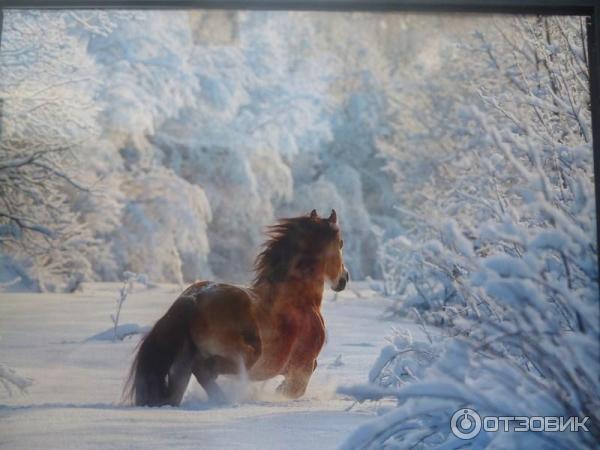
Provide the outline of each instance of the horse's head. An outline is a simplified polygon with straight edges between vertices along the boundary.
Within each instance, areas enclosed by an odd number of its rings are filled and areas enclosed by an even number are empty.
[[[324,271],[326,280],[330,283],[333,290],[337,292],[344,290],[349,279],[349,273],[344,264],[343,259],[343,240],[341,237],[341,231],[337,219],[336,211],[332,210],[331,215],[326,219],[319,218],[315,209],[310,214],[311,220],[318,221],[331,231],[326,234],[330,237],[325,242],[322,255],[324,262]]]
[[[344,265],[342,253],[343,243],[335,209],[328,218],[321,218],[314,209],[308,216],[284,219],[269,228],[269,239],[265,244],[263,252],[258,256],[255,266],[256,274],[255,283],[268,282],[272,283],[295,279],[324,279],[331,284],[333,290],[340,291],[344,289],[349,279],[349,274]]]

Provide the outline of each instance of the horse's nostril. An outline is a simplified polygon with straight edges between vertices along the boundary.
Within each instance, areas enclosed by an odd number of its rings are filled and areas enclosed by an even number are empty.
[[[344,275],[344,279],[345,277],[346,281],[349,281],[350,277],[350,275],[348,271],[349,270],[345,270]]]

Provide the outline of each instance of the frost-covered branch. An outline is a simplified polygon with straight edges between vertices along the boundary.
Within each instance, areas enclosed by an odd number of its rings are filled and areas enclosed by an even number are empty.
[[[115,314],[111,314],[110,318],[113,323],[113,341],[116,341],[119,337],[118,331],[120,315],[122,308],[129,294],[133,291],[134,283],[139,282],[148,285],[148,280],[146,274],[138,274],[126,271],[123,275],[124,279],[123,284],[119,291],[119,295],[116,301],[116,309]]]

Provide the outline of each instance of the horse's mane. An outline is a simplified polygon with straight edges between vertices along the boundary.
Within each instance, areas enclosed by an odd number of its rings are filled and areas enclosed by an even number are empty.
[[[301,217],[279,219],[277,223],[267,228],[268,239],[263,245],[261,253],[256,258],[254,268],[255,274],[254,285],[266,282],[271,283],[280,282],[285,280],[290,271],[292,263],[296,263],[297,268],[309,273],[316,262],[320,252],[325,244],[335,237],[338,228],[332,225],[329,220],[312,216],[299,216]]]

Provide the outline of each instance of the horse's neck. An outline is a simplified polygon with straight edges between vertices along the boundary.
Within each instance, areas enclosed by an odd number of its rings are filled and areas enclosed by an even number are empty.
[[[304,308],[309,307],[320,308],[322,300],[324,288],[324,280],[313,280],[309,281],[303,280],[291,280],[278,283],[263,283],[253,286],[253,290],[257,296],[259,304],[268,309],[279,307],[294,306]]]

